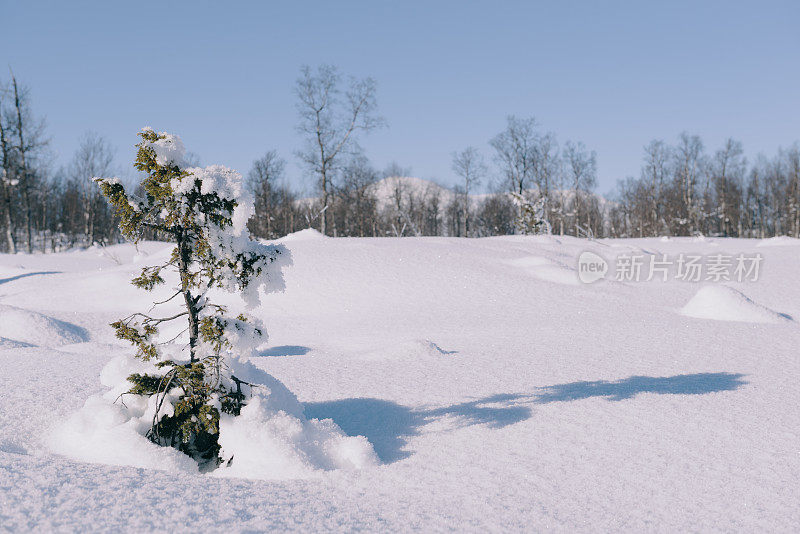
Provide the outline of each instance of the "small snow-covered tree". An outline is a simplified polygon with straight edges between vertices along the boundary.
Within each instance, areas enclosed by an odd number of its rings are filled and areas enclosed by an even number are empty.
[[[525,235],[546,234],[551,234],[551,225],[547,220],[544,213],[545,197],[541,197],[534,203],[521,194],[517,193],[511,193],[512,197],[517,207],[518,212],[515,221],[515,228],[517,233]]]
[[[253,386],[233,374],[230,361],[253,349],[261,340],[265,330],[259,322],[242,314],[232,317],[226,307],[211,301],[212,290],[219,289],[241,293],[249,307],[259,303],[259,287],[271,292],[284,287],[280,268],[291,262],[288,250],[281,245],[266,245],[251,241],[245,225],[253,211],[252,201],[242,186],[241,176],[233,170],[217,165],[201,168],[185,166],[183,143],[178,137],[146,128],[140,132],[135,168],[146,175],[141,184],[145,198],[133,198],[117,179],[97,178],[101,191],[119,214],[121,233],[136,242],[147,228],[166,236],[176,244],[169,257],[159,264],[145,267],[132,281],[135,286],[151,291],[166,283],[169,270],[178,273],[171,297],[154,304],[153,309],[172,306],[174,310],[158,315],[151,311],[135,313],[112,324],[117,337],[131,342],[136,348],[136,357],[145,361],[154,361],[157,372],[131,374],[128,379],[131,384],[130,394],[147,397],[149,403],[155,405],[152,425],[146,435],[154,443],[177,448],[203,465],[217,466],[222,460],[218,440],[221,414],[237,415],[247,402]],[[186,321],[187,344],[161,342],[159,328],[173,321]]]

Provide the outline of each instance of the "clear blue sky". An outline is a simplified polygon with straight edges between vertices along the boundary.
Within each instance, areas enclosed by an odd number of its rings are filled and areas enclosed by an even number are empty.
[[[380,111],[390,127],[372,134],[361,143],[377,168],[394,160],[413,169],[415,175],[451,185],[450,152],[472,144],[490,154],[487,141],[504,127],[505,115],[534,116],[563,140],[582,141],[598,153],[600,193],[610,190],[618,178],[638,174],[643,144],[656,137],[672,141],[683,130],[701,135],[712,151],[729,135],[743,141],[747,155],[769,153],[800,139],[800,2],[680,2],[378,2],[49,2],[0,0],[0,79],[7,79],[6,65],[12,65],[19,80],[31,88],[35,111],[45,117],[58,163],[68,162],[82,132],[93,129],[116,145],[118,163],[130,167],[137,131],[145,125],[178,133],[205,164],[222,163],[246,173],[254,159],[274,147],[289,161],[288,175],[297,188],[307,188],[293,153],[299,146],[293,85],[301,65],[335,64],[343,73],[376,78]]]

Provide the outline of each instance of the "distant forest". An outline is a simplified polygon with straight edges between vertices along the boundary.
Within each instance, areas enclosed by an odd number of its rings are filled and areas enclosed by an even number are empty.
[[[306,143],[296,155],[318,187],[313,198],[302,198],[285,182],[285,160],[272,150],[255,160],[245,181],[255,200],[255,214],[249,223],[254,236],[271,240],[311,226],[330,236],[438,236],[479,237],[520,233],[549,233],[590,238],[706,235],[711,236],[764,238],[779,235],[800,236],[800,147],[796,142],[770,156],[761,155],[747,162],[740,142],[729,138],[720,148],[709,152],[699,136],[683,133],[672,143],[655,139],[644,146],[640,175],[619,181],[615,191],[606,197],[596,195],[597,154],[580,143],[560,143],[554,134],[542,130],[533,118],[508,117],[506,129],[490,139],[492,154],[485,156],[471,146],[451,155],[453,170],[460,178],[459,185],[447,189],[422,180],[404,179],[411,172],[394,163],[384,170],[375,169],[357,145],[356,138],[386,124],[377,111],[375,82],[369,78],[345,83],[335,67],[322,66],[314,70],[304,66],[295,84],[299,121]],[[114,169],[114,151],[103,137],[88,132],[68,165],[53,169],[44,122],[34,113],[29,93],[14,77],[0,83],[0,146],[2,161],[0,180],[0,252],[56,251],[73,247],[115,243],[121,240],[114,217],[92,178],[109,175]],[[476,195],[475,190],[480,185],[489,185],[492,193]],[[526,212],[533,224],[519,223]]]

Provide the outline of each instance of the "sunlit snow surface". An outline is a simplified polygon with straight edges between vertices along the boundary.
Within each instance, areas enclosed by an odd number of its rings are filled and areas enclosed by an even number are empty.
[[[280,380],[304,405],[305,417],[369,440],[381,463],[368,468],[326,470],[282,480],[251,480],[243,470],[202,475],[185,470],[185,463],[160,470],[121,466],[78,461],[53,453],[52,440],[60,422],[78,412],[89,397],[106,392],[99,375],[108,362],[132,349],[114,338],[108,323],[167,295],[142,293],[127,282],[141,267],[167,258],[168,245],[148,243],[45,255],[0,255],[0,526],[12,530],[201,530],[224,531],[303,530],[553,530],[567,532],[626,531],[797,531],[800,527],[800,249],[797,240],[660,239],[585,241],[568,238],[487,238],[327,239],[308,231],[284,239],[295,265],[286,269],[286,292],[265,296],[256,312],[272,336],[252,363]],[[577,281],[578,256],[587,250],[611,261],[620,254],[762,254],[760,278],[756,282],[602,281],[587,285]],[[247,460],[273,469],[255,446]],[[233,296],[225,296],[231,307],[241,306]]]

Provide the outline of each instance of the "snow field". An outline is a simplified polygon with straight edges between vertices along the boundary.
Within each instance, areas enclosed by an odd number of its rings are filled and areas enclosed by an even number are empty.
[[[109,361],[132,350],[114,338],[107,323],[147,305],[153,297],[126,284],[133,273],[167,249],[160,243],[127,246],[43,256],[0,256],[0,307],[41,319],[44,325],[72,324],[83,336],[68,342],[49,335],[10,328],[0,336],[22,344],[0,346],[0,524],[12,530],[157,530],[167,515],[178,531],[351,530],[500,531],[796,531],[800,525],[800,447],[800,373],[798,317],[800,313],[797,240],[780,242],[712,239],[628,240],[590,242],[566,238],[417,239],[327,239],[308,231],[284,238],[295,262],[286,272],[286,292],[265,296],[255,314],[266,323],[271,339],[250,362],[282,383],[327,439],[286,441],[302,424],[255,405],[248,428],[265,432],[236,440],[256,446],[237,452],[251,465],[276,455],[288,444],[301,460],[259,468],[284,475],[256,481],[234,470],[204,476],[159,457],[135,468],[101,454],[125,455],[125,440],[99,436],[85,462],[53,452],[60,422],[77,414],[92,395],[105,402],[104,422],[119,420],[108,398]],[[574,273],[580,253],[588,250],[608,259],[619,253],[761,253],[764,257],[761,279],[750,283],[628,282],[564,283],[538,275],[542,266]],[[687,316],[687,308],[706,310],[704,317]],[[75,423],[96,429],[97,420]]]

